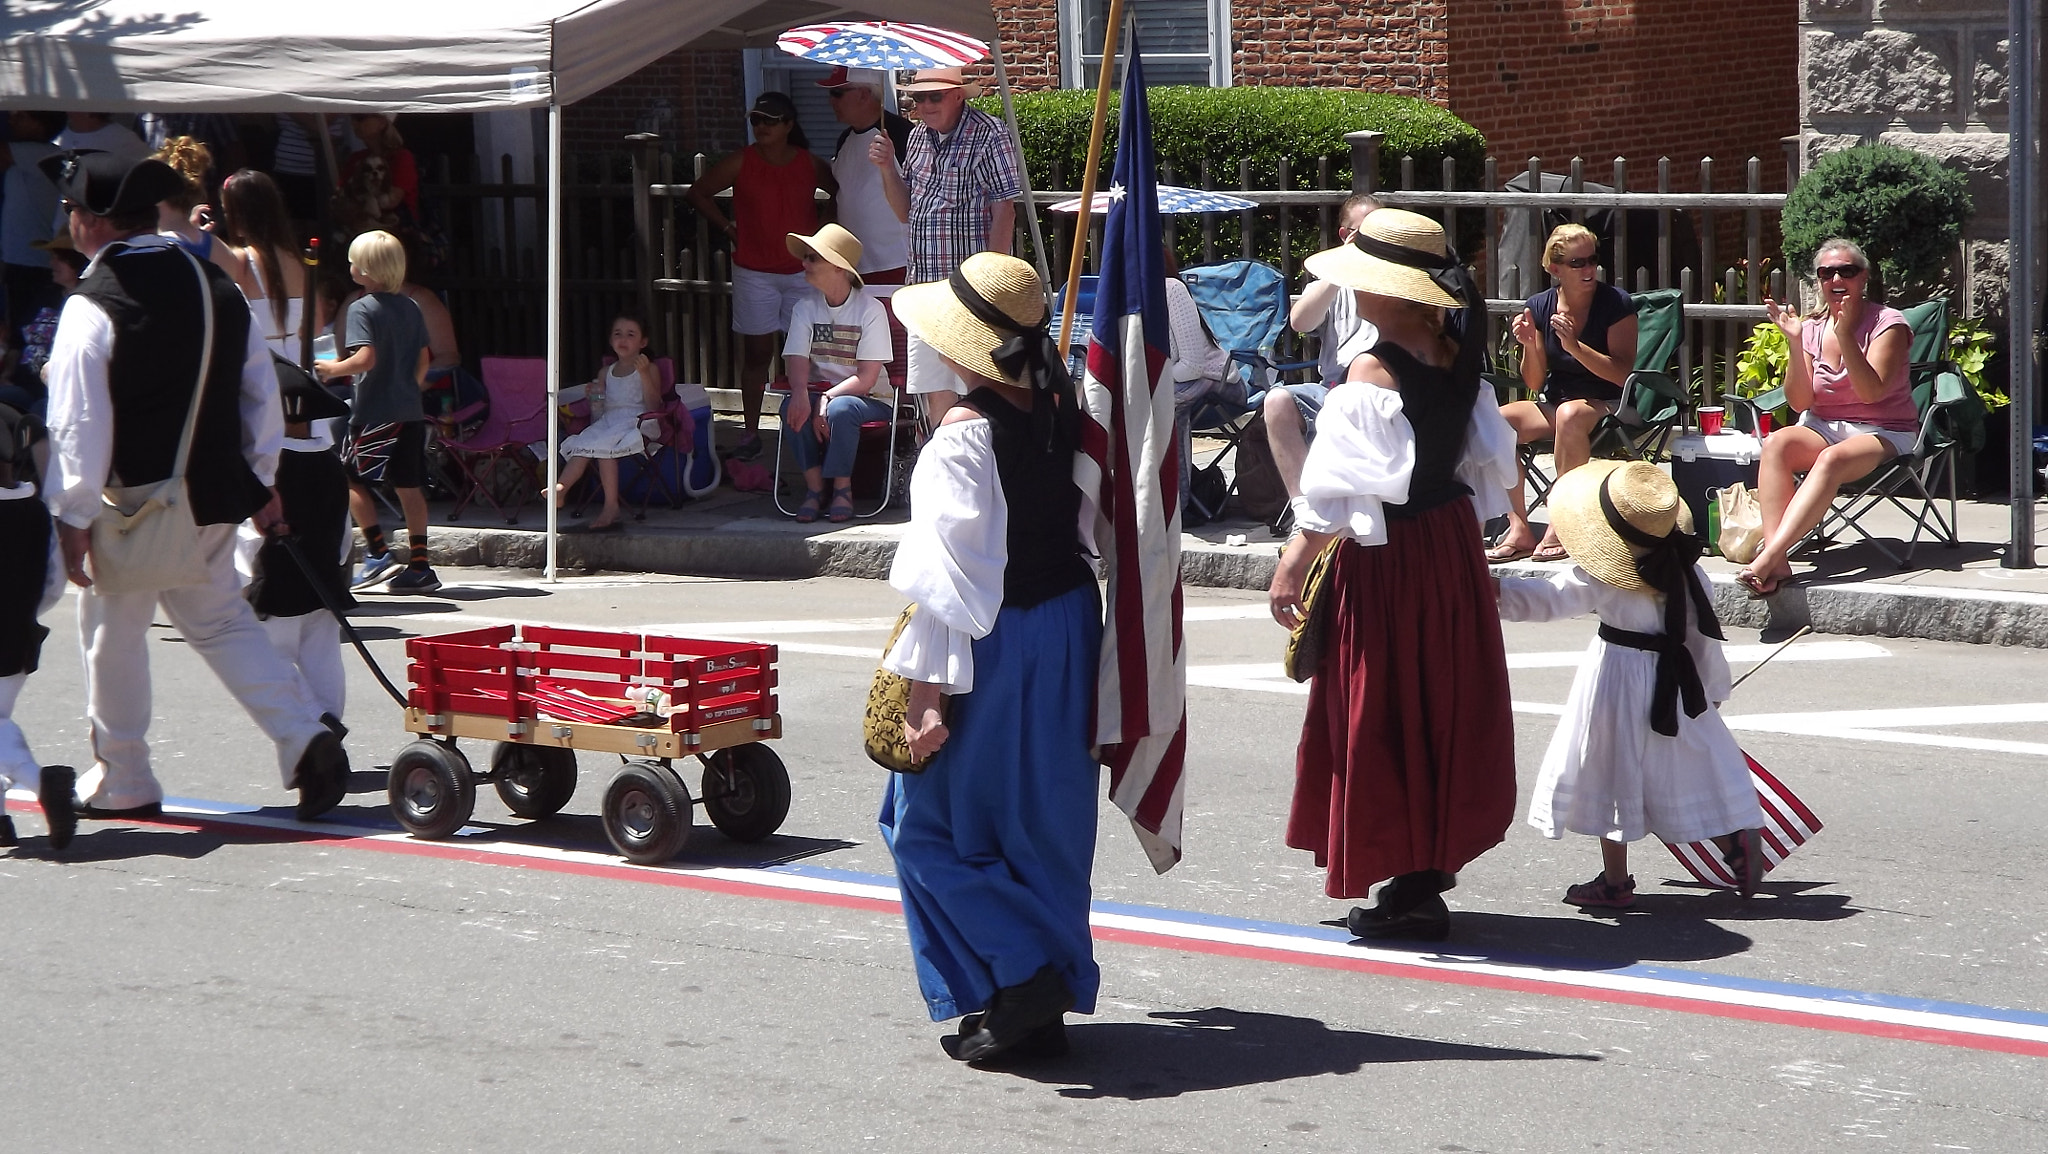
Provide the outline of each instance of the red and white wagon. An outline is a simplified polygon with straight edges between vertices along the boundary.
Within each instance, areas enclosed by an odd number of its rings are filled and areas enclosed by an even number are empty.
[[[407,641],[409,680],[404,728],[422,737],[400,751],[389,770],[389,801],[396,819],[417,837],[448,838],[471,819],[478,782],[491,782],[508,808],[521,817],[542,818],[558,812],[572,798],[577,782],[576,750],[618,754],[625,763],[606,788],[600,814],[608,839],[625,858],[644,865],[668,861],[682,849],[694,828],[693,806],[701,804],[714,827],[735,841],[758,841],[776,832],[787,815],[791,788],[782,760],[762,742],[780,737],[775,646],[531,625],[505,625]],[[477,773],[457,747],[458,737],[495,740],[487,772]],[[677,763],[694,756],[703,767],[694,800]]]

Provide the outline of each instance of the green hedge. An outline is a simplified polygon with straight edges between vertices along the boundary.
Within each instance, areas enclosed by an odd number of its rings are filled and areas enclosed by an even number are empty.
[[[1333,187],[1348,190],[1353,176],[1347,132],[1369,129],[1385,133],[1380,156],[1379,186],[1397,187],[1402,156],[1414,157],[1419,188],[1438,189],[1443,158],[1454,159],[1459,187],[1476,188],[1483,176],[1485,141],[1479,131],[1444,109],[1418,99],[1381,93],[1315,88],[1166,86],[1149,89],[1154,147],[1163,169],[1172,171],[1172,183],[1200,187],[1204,159],[1210,164],[1210,182],[1218,189],[1240,188],[1239,161],[1250,161],[1253,186],[1277,190],[1280,159],[1289,160],[1293,189],[1313,188],[1320,159],[1330,157]],[[1025,159],[1035,188],[1078,190],[1085,163],[1094,99],[1092,90],[1060,90],[1017,94],[1014,99]],[[1115,159],[1120,98],[1112,92],[1097,187],[1105,187]],[[1260,258],[1277,261],[1279,244],[1271,210],[1263,210],[1256,231]],[[1316,248],[1312,213],[1294,213],[1295,260]],[[1218,216],[1220,250],[1231,255],[1241,251],[1237,215]],[[1188,216],[1179,230],[1181,257],[1185,263],[1199,254],[1199,219]],[[1000,98],[984,95],[974,105],[1000,117]]]
[[[1962,228],[1972,211],[1966,178],[1924,154],[1903,148],[1879,144],[1853,147],[1824,156],[1801,179],[1788,196],[1782,217],[1783,246],[1787,267],[1809,277],[1817,248],[1828,239],[1841,236],[1860,244],[1877,267],[1885,290],[1904,300],[1918,300],[1935,291]]]

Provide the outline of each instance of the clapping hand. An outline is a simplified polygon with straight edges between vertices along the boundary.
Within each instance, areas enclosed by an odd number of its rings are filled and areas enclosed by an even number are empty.
[[[1789,306],[1781,305],[1773,299],[1767,296],[1764,301],[1768,320],[1782,331],[1789,340],[1796,341],[1800,338],[1800,321],[1795,311]]]
[[[1530,310],[1526,308],[1512,319],[1511,324],[1512,334],[1517,343],[1525,347],[1532,347],[1540,344],[1541,338]]]
[[[1561,310],[1554,313],[1550,320],[1550,326],[1560,345],[1569,350],[1578,345],[1579,320]]]

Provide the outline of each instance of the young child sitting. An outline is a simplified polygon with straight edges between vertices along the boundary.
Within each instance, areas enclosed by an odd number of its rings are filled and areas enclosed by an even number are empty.
[[[863,248],[859,239],[839,225],[828,224],[813,236],[788,233],[785,245],[803,261],[805,280],[814,291],[795,305],[783,354],[790,392],[781,409],[781,426],[805,478],[806,494],[794,516],[798,522],[815,522],[825,501],[824,481],[832,481],[828,521],[845,522],[853,517],[852,469],[862,423],[891,419],[891,392],[884,368],[894,354],[887,313],[865,289],[856,269]]]
[[[1555,530],[1576,565],[1554,578],[1500,577],[1499,613],[1507,621],[1543,621],[1595,613],[1602,623],[1579,670],[1541,767],[1528,821],[1550,839],[1567,830],[1601,838],[1603,873],[1569,889],[1563,900],[1582,907],[1627,908],[1635,901],[1635,883],[1627,868],[1628,844],[1650,834],[1674,845],[1713,839],[1746,897],[1753,893],[1765,865],[1757,838],[1764,816],[1746,761],[1715,707],[1730,693],[1730,676],[1699,558],[1702,546],[1672,479],[1651,464],[1595,461],[1560,478],[1549,499]]]
[[[330,601],[345,610],[356,605],[349,591],[346,561],[349,544],[349,478],[327,432],[331,420],[348,415],[347,407],[290,361],[275,359],[285,424],[285,440],[275,479],[289,533],[261,540],[249,567],[250,583],[246,593],[276,651],[299,669],[332,730],[344,733],[345,678],[340,651],[340,624],[327,606]],[[310,577],[292,555],[293,548],[316,572]]]
[[[76,773],[67,766],[39,767],[12,712],[29,674],[36,670],[43,641],[50,632],[37,619],[60,599],[65,584],[64,567],[57,557],[51,519],[32,480],[30,423],[18,410],[0,404],[0,540],[8,544],[0,553],[0,848],[18,845],[12,819],[5,814],[6,791],[11,788],[35,788],[41,797],[60,796],[67,802],[54,810],[69,818]],[[50,836],[53,849],[69,844],[76,818],[62,828],[53,825]]]
[[[571,487],[581,478],[590,461],[595,458],[605,503],[599,516],[584,531],[596,533],[621,530],[618,458],[641,455],[645,437],[659,434],[652,421],[642,422],[641,414],[657,412],[662,406],[660,374],[646,354],[648,343],[644,323],[637,317],[622,315],[613,320],[608,341],[616,361],[585,386],[592,423],[581,431],[562,439],[560,449],[569,462],[561,472],[554,496],[558,507],[563,504]]]
[[[366,554],[351,587],[363,588],[385,579],[398,566],[389,554],[369,484],[388,483],[395,490],[406,522],[411,556],[404,572],[390,578],[388,592],[428,594],[442,587],[427,560],[427,507],[424,495],[426,418],[421,396],[430,362],[429,338],[420,308],[400,291],[406,276],[406,256],[400,240],[384,231],[359,234],[349,245],[349,276],[369,292],[348,306],[340,342],[347,356],[314,362],[320,380],[355,375],[353,404],[342,459],[351,473],[351,510],[366,539]]]

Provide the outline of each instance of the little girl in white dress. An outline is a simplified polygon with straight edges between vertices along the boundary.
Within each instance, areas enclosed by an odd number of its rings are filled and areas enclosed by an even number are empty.
[[[641,414],[659,411],[662,405],[660,375],[645,353],[647,341],[642,325],[634,317],[620,316],[613,321],[609,342],[617,362],[585,386],[592,420],[584,430],[564,438],[559,448],[568,461],[554,493],[557,506],[563,504],[569,490],[582,476],[590,460],[596,460],[605,503],[599,516],[587,526],[588,533],[619,530],[619,458],[637,456],[643,452],[645,437],[659,435],[656,421],[641,421]]]
[[[1594,461],[1560,478],[1549,499],[1557,532],[1576,565],[1553,578],[1499,577],[1501,615],[1504,620],[1543,621],[1596,613],[1602,624],[1581,665],[1539,773],[1527,820],[1547,837],[1560,838],[1565,830],[1602,838],[1603,874],[1568,890],[1564,901],[1584,907],[1624,908],[1634,903],[1635,883],[1627,868],[1627,843],[1652,835],[1674,845],[1713,839],[1747,898],[1766,867],[1757,838],[1763,811],[1744,756],[1717,711],[1731,691],[1729,671],[1686,510],[1670,477],[1647,463]]]

